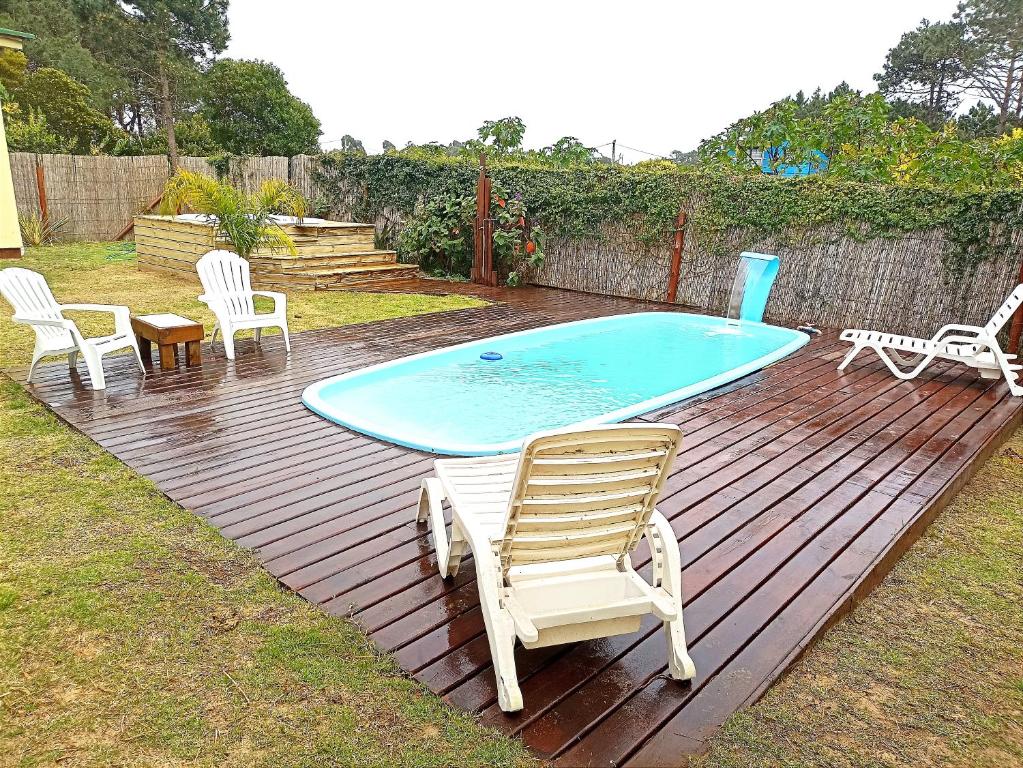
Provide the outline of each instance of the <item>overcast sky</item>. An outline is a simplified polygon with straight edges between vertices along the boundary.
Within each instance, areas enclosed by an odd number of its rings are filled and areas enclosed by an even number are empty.
[[[516,114],[526,122],[525,146],[538,149],[568,134],[593,147],[616,139],[627,162],[665,154],[675,149],[688,150],[729,123],[798,90],[829,89],[844,79],[858,89],[873,90],[872,74],[880,70],[887,50],[922,19],[945,20],[953,13],[957,0],[861,0],[841,3],[818,0],[777,0],[772,3],[632,0],[610,4],[564,0],[429,0],[425,1],[230,0],[231,41],[226,56],[269,59],[283,70],[293,92],[311,105],[323,126],[322,144],[327,148],[347,133],[363,141],[369,152],[378,152],[384,139],[399,145],[470,138],[483,121]]]

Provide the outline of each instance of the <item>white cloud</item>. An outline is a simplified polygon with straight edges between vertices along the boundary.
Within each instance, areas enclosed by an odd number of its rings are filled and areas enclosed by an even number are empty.
[[[572,134],[591,147],[610,141],[658,154],[690,149],[734,120],[798,90],[829,89],[844,79],[856,88],[870,90],[888,49],[921,19],[946,20],[955,9],[956,0],[861,0],[857,4],[799,0],[771,2],[659,2],[595,3],[528,0],[501,3],[460,0],[425,2],[331,2],[324,0],[233,0],[230,7],[231,41],[226,56],[268,59],[282,68],[294,93],[311,105],[323,124],[325,142],[350,133],[376,152],[385,138],[397,144],[470,138],[482,121],[517,114],[527,123],[526,146],[540,147]],[[627,160],[644,159],[640,153],[623,149]]]

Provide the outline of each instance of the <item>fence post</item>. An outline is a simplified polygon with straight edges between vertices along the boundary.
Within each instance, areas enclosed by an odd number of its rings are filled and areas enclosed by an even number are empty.
[[[491,182],[487,174],[485,156],[481,153],[477,190],[474,241],[474,257],[470,278],[473,283],[497,286],[497,277],[493,261],[493,221],[490,214]]]
[[[1023,338],[1023,304],[1016,309],[1010,328],[1007,353],[1012,354],[1019,354],[1023,353],[1023,349],[1021,349],[1021,338]],[[1017,285],[1023,284],[1023,262],[1021,262]]]
[[[687,219],[687,215],[684,210],[680,209],[676,223],[670,268],[666,299],[667,303],[675,303],[677,299],[677,292],[680,275],[681,259],[685,241],[684,236],[684,230]]]
[[[46,189],[45,172],[42,162],[38,154],[36,160],[35,171],[37,186],[38,201],[40,210],[40,217],[44,225],[49,221],[48,211],[48,205]]]

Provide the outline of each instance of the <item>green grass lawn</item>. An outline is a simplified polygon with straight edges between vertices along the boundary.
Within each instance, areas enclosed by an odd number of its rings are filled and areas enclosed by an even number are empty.
[[[277,587],[248,554],[232,546],[196,517],[165,499],[152,484],[52,417],[9,380],[0,376],[0,758],[0,765],[127,766],[523,765],[536,763],[517,743],[481,728],[470,716],[453,711],[405,676],[350,623],[329,617]],[[994,457],[869,599],[838,625],[759,704],[733,717],[699,766],[1023,766],[1023,436],[1022,431]],[[103,244],[37,249],[20,263],[47,273],[59,300],[126,302],[138,311],[177,311],[206,319],[190,285],[135,272],[130,251]],[[477,305],[472,299],[359,294],[292,294],[292,330]],[[32,337],[0,318],[0,360],[27,362]]]
[[[215,318],[197,298],[202,286],[157,273],[141,272],[137,269],[132,243],[77,243],[32,249],[18,262],[0,262],[0,266],[19,266],[45,274],[58,302],[126,304],[136,314],[163,312],[178,313],[204,323],[208,339]],[[479,299],[461,296],[435,296],[411,294],[293,291],[288,296],[289,331],[293,332],[484,305]],[[0,321],[0,367],[30,362],[34,335],[30,328]],[[88,312],[68,312],[87,336],[112,332],[110,315]],[[257,298],[257,307],[272,307],[270,300]],[[7,303],[0,299],[0,311],[9,316]],[[266,333],[278,333],[275,328]]]

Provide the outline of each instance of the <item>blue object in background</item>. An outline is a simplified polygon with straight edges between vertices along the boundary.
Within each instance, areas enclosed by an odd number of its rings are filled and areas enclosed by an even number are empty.
[[[502,360],[503,356],[499,353],[491,351],[487,351],[480,355],[480,359],[487,361],[495,361]]]
[[[815,160],[797,164],[777,162],[784,159],[784,154],[789,142],[785,140],[779,147],[771,147],[764,151],[761,160],[761,169],[764,174],[786,177],[796,177],[812,175],[827,170],[830,159],[822,152],[818,150],[811,151]]]

